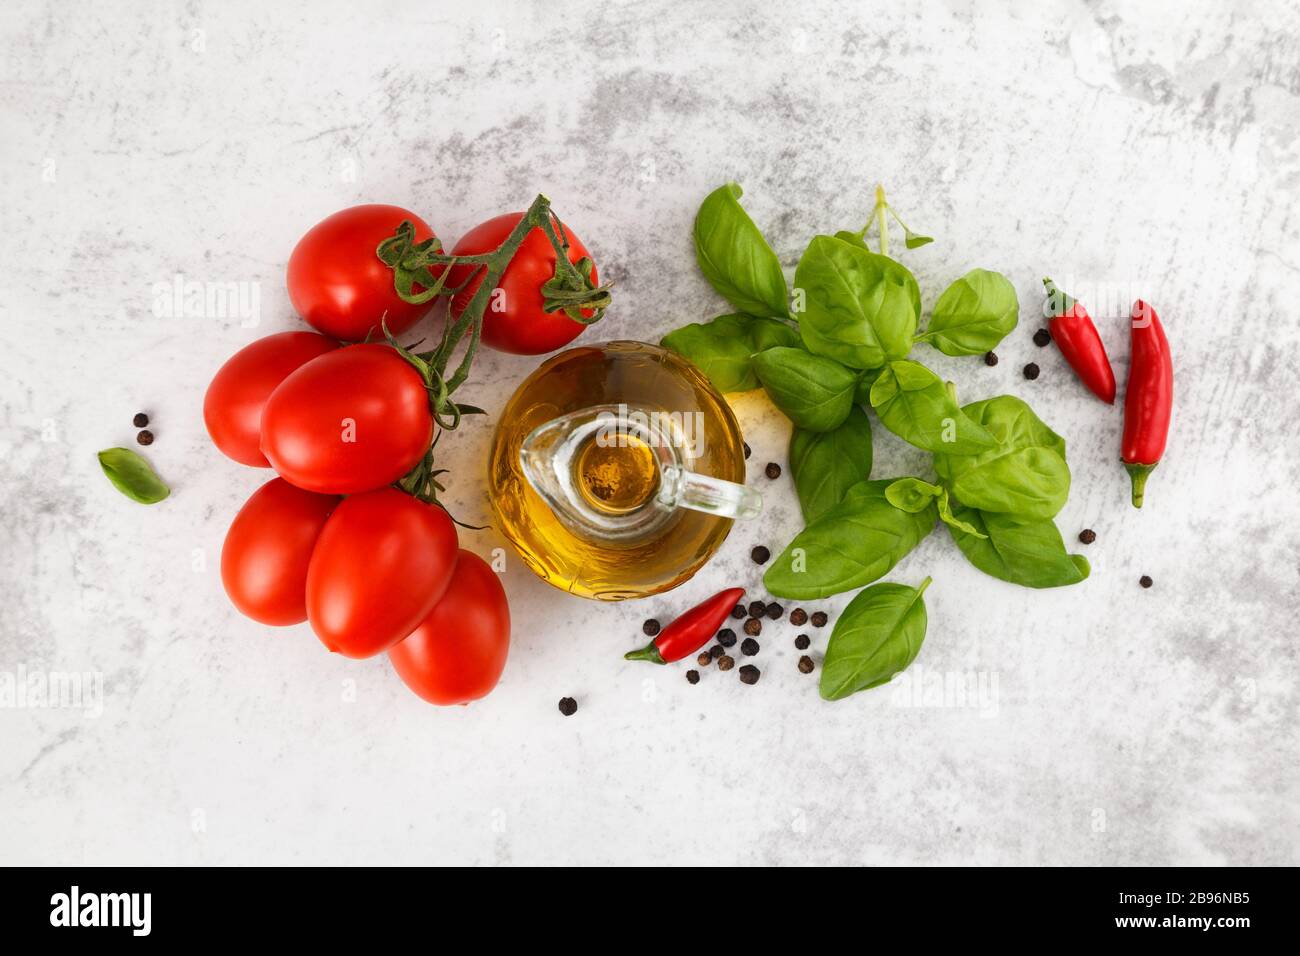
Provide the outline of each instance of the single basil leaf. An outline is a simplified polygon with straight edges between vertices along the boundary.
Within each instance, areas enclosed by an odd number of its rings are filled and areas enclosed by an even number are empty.
[[[906,477],[895,481],[887,487],[885,492],[887,500],[896,507],[910,513],[917,513],[936,503],[945,492],[942,487],[914,477]]]
[[[974,269],[948,287],[936,302],[928,328],[918,339],[929,343],[946,354],[954,356],[981,354],[992,349],[1017,326],[1018,318],[1018,299],[1013,285],[1002,274],[982,269]]]
[[[808,349],[854,368],[873,369],[909,354],[920,310],[920,290],[911,272],[893,259],[870,252],[863,245],[828,236],[815,236],[802,256],[796,270],[795,286],[802,299],[802,309],[797,316],[800,334]]]
[[[754,371],[775,405],[783,411],[797,426],[813,431],[828,431],[842,425],[852,408],[858,374],[831,359],[812,354],[800,348],[778,347],[754,354],[752,361]]]
[[[952,504],[949,492],[946,488],[940,487],[936,502],[940,520],[950,528],[962,531],[976,538],[984,538],[988,536],[968,522],[957,517],[952,510]]]
[[[851,600],[837,620],[828,643],[819,684],[820,695],[827,700],[837,700],[886,683],[909,666],[916,658],[924,640],[928,621],[923,595],[932,580],[927,577],[917,588],[891,583],[878,584],[865,589]]]
[[[936,374],[918,363],[904,360],[891,362],[880,374],[870,390],[870,401],[883,425],[908,442],[927,451],[969,454],[995,446],[995,440],[990,433],[963,413],[945,384]]]
[[[824,598],[869,584],[886,574],[922,540],[930,533],[936,523],[937,511],[931,506],[913,515],[894,507],[884,495],[891,479],[860,482],[845,493],[844,499],[807,526],[773,562],[764,576],[764,587],[774,596],[796,599]]]
[[[962,504],[985,511],[1005,512],[1038,518],[1053,518],[1064,505],[1069,494],[1070,474],[1066,461],[1064,440],[1041,421],[1025,402],[1012,396],[1000,396],[965,406],[964,413],[994,436],[996,445],[971,455],[935,453],[934,466],[940,479]]]
[[[1059,587],[1080,582],[1089,577],[1090,567],[1083,555],[1067,554],[1060,532],[1050,518],[1033,518],[997,512],[985,512],[959,504],[955,516],[984,535],[979,537],[950,524],[949,532],[962,553],[976,568],[998,579],[1033,588]]]
[[[788,287],[777,256],[738,201],[743,192],[739,184],[729,183],[708,194],[698,211],[694,226],[694,241],[697,261],[703,273],[714,289],[740,311],[755,316],[786,317],[789,312]]]
[[[867,415],[855,405],[842,425],[830,431],[815,432],[796,427],[793,431],[789,447],[789,464],[805,522],[811,522],[842,501],[847,489],[869,477],[873,457],[871,427]]]
[[[102,469],[112,484],[123,494],[135,501],[144,504],[158,503],[168,497],[170,491],[143,457],[130,449],[117,447],[98,452],[98,459]]]
[[[751,356],[754,351],[752,323],[758,321],[741,314],[722,315],[707,323],[694,323],[672,331],[662,338],[660,344],[696,365],[719,391],[726,393],[750,390],[760,386],[751,366]]]
[[[915,233],[905,227],[905,247],[910,250],[921,247],[934,241],[932,237],[927,236]]]
[[[802,343],[796,328],[784,321],[767,318],[751,318],[750,323],[750,336],[753,346],[752,351],[756,353],[777,347],[802,347]]]

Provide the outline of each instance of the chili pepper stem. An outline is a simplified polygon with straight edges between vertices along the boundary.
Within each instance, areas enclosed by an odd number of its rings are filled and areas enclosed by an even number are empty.
[[[636,661],[645,661],[661,665],[666,664],[655,643],[652,642],[644,647],[628,652],[625,656],[625,660]]]
[[[1132,489],[1132,505],[1139,509],[1143,506],[1145,485],[1150,474],[1157,465],[1151,464],[1125,463],[1125,467],[1131,477]]]

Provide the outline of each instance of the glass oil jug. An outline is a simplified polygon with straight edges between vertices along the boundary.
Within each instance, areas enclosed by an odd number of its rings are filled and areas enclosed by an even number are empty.
[[[570,349],[546,361],[520,385],[501,414],[492,443],[488,471],[489,494],[498,524],[533,572],[555,587],[588,598],[613,601],[646,596],[670,589],[690,578],[722,544],[735,518],[755,517],[761,509],[761,496],[744,486],[744,442],[731,408],[694,366],[667,350],[641,342],[617,341]]]

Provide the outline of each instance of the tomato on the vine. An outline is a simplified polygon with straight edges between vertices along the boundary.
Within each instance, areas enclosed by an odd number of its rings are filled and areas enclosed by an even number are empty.
[[[289,298],[301,317],[319,331],[345,341],[357,342],[380,335],[381,319],[395,336],[412,326],[431,309],[432,302],[417,305],[403,301],[395,292],[392,271],[376,256],[377,245],[392,235],[402,220],[410,220],[415,228],[415,242],[433,237],[432,227],[410,211],[395,205],[369,204],[347,208],[324,219],[304,235],[290,255],[287,271]]]
[[[247,501],[230,524],[221,553],[221,574],[224,587],[231,601],[241,613],[261,623],[278,626],[297,624],[307,620],[306,587],[308,569],[315,544],[330,515],[340,500],[337,496],[317,494],[299,489],[279,477],[262,485]]]
[[[506,595],[497,575],[481,557],[461,549],[446,593],[414,632],[388,652],[391,663],[407,686],[424,700],[437,705],[462,704],[483,697],[495,687],[506,664],[510,634],[510,615]]]
[[[393,483],[409,472],[427,452],[435,430],[426,387],[420,373],[390,345],[372,343],[349,346],[315,359],[289,375],[271,395],[262,416],[261,449],[277,473],[302,489],[331,494],[347,494],[375,489]]]
[[[563,311],[545,312],[542,287],[554,277],[557,261],[556,251],[541,229],[534,227],[527,235],[502,275],[484,314],[480,341],[494,349],[515,354],[534,355],[553,351],[568,344],[583,331],[586,325],[568,317]],[[452,249],[452,255],[474,255],[492,252],[500,246],[525,214],[521,212],[497,216],[471,229]],[[451,317],[458,319],[483,281],[481,275],[474,275],[468,285],[450,300]],[[568,257],[573,264],[590,256],[580,239],[566,225],[565,230],[569,244]],[[447,284],[454,288],[471,276],[471,266],[452,266]],[[590,278],[593,284],[599,284],[598,274],[593,264]],[[580,312],[587,319],[596,314],[591,309]]]
[[[270,463],[260,449],[260,432],[262,415],[269,396],[287,376],[309,361],[339,348],[338,342],[316,333],[299,331],[274,334],[257,340],[239,350],[217,371],[205,395],[203,412],[206,427],[214,443],[226,455],[239,463],[256,467],[269,467]]]
[[[454,524],[441,507],[425,503],[394,488],[383,488],[345,498],[335,509],[316,542],[307,574],[306,589],[307,612],[312,628],[328,649],[355,659],[380,654],[413,633],[446,592],[456,561],[458,543]]]

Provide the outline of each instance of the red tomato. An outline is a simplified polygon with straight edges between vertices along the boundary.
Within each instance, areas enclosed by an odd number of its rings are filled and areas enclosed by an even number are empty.
[[[416,306],[401,300],[394,288],[392,270],[376,257],[376,250],[381,241],[391,236],[404,218],[414,224],[416,242],[434,236],[430,226],[412,212],[394,205],[371,204],[352,207],[331,215],[308,231],[295,247],[288,261],[287,280],[289,295],[294,308],[313,327],[336,338],[353,342],[363,341],[373,327],[375,336],[381,336],[380,321],[386,316],[387,327],[395,336],[413,325],[432,308],[432,302]]]
[[[260,338],[234,354],[217,372],[208,388],[204,401],[204,419],[208,432],[219,450],[239,463],[256,467],[270,467],[260,449],[260,426],[264,407],[271,392],[291,373],[310,360],[337,349],[338,343],[324,336],[309,332],[286,332]]]
[[[457,553],[457,535],[452,521],[440,506],[426,504],[394,488],[383,488],[345,498],[335,509],[317,541],[307,574],[306,591],[308,618],[317,636],[331,650],[355,659],[382,653],[411,634],[442,598],[451,579]]]
[[[287,377],[271,394],[262,417],[261,449],[277,473],[302,489],[329,494],[347,494],[379,488],[397,481],[417,464],[430,446],[435,428],[422,376],[389,345],[373,343],[349,346],[309,362]]]
[[[437,705],[462,704],[485,696],[495,687],[506,664],[510,633],[510,618],[507,598],[497,575],[482,558],[461,549],[446,594],[412,634],[387,652],[395,669],[407,686],[424,700]]]
[[[495,350],[517,354],[534,355],[556,350],[571,342],[586,327],[561,312],[544,313],[542,286],[554,277],[558,257],[542,230],[535,228],[528,233],[504,272],[497,286],[505,295],[489,301],[485,312],[481,341]],[[476,226],[460,240],[452,251],[453,255],[473,255],[491,252],[498,248],[525,214],[520,212],[501,215]],[[482,282],[481,274],[451,300],[450,308],[453,319],[459,317]],[[590,255],[579,238],[566,226],[570,261],[575,263]],[[471,267],[461,266],[452,269],[447,283],[454,287],[470,276]],[[598,270],[593,267],[591,280],[598,283]],[[493,310],[498,301],[502,311]]]
[[[265,484],[252,495],[234,518],[226,537],[221,556],[222,580],[229,598],[241,613],[264,624],[282,626],[307,621],[306,586],[309,563],[318,537],[340,499],[336,496],[314,494],[297,488],[280,478],[275,478]]]

